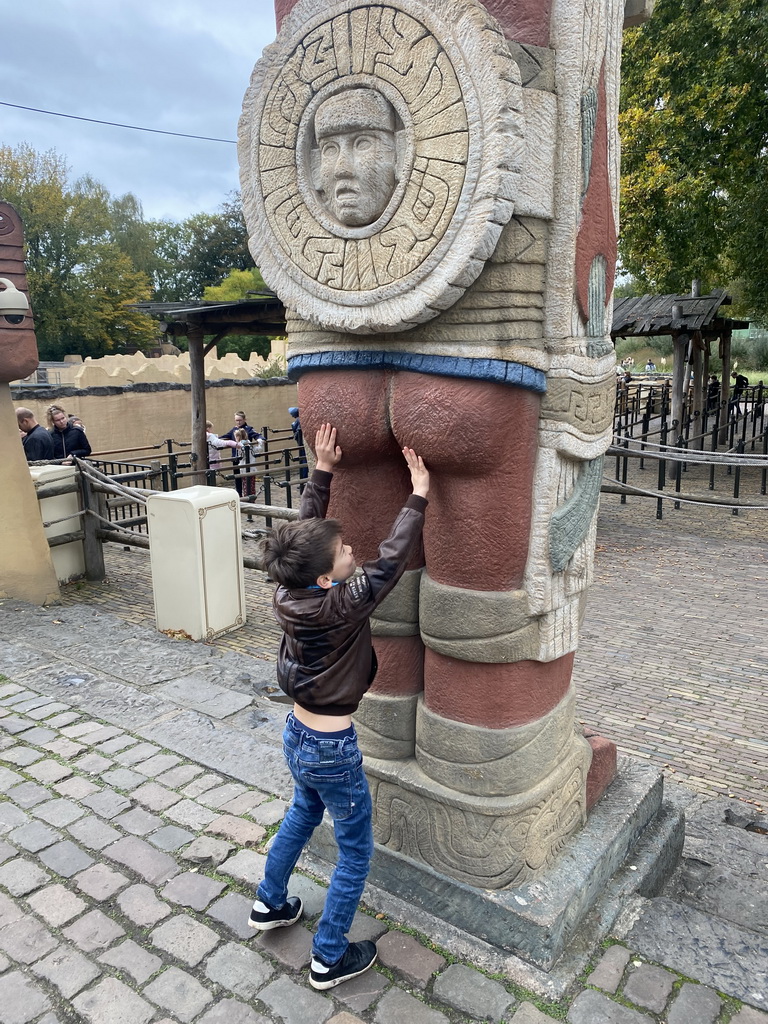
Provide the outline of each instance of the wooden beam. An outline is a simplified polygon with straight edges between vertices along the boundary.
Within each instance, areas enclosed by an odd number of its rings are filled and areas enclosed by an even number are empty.
[[[730,330],[725,330],[721,333],[719,351],[722,362],[722,373],[720,399],[720,426],[718,440],[718,445],[724,445],[728,443],[728,421],[730,417],[730,412],[728,408],[730,387],[731,359],[731,345],[732,335]]]
[[[188,341],[190,364],[191,394],[191,429],[192,457],[194,472],[191,478],[193,484],[205,484],[208,465],[208,458],[206,436],[206,421],[207,417],[206,406],[204,357],[204,335],[203,326],[189,326]]]

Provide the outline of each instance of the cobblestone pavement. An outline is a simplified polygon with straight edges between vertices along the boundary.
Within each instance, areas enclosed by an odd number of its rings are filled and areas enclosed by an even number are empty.
[[[278,750],[266,751],[249,739],[254,756],[244,772],[212,771],[206,762],[217,758],[200,738],[201,714],[184,728],[185,708],[172,705],[172,684],[140,675],[143,700],[132,700],[128,687],[71,667],[86,641],[112,627],[103,614],[84,622],[73,610],[28,610],[40,645],[2,641],[0,718],[0,1020],[5,1024],[63,1024],[68,1021],[108,1024],[460,1024],[483,1021],[543,1024],[554,1019],[580,1024],[767,1024],[768,1015],[723,993],[721,985],[701,984],[620,944],[607,943],[595,953],[573,992],[557,1002],[537,999],[502,976],[483,973],[417,933],[376,913],[358,912],[351,937],[377,940],[380,961],[372,972],[321,995],[306,980],[312,928],[323,904],[324,887],[305,874],[295,874],[291,890],[305,900],[305,920],[291,928],[257,936],[246,927],[252,888],[261,875],[266,844],[285,811],[279,772],[271,770]],[[189,664],[182,653],[168,674],[182,677]],[[185,686],[187,708],[202,701],[202,686],[191,698]],[[766,974],[753,968],[752,985],[764,986]],[[747,1000],[767,1006],[768,993],[757,992]],[[34,687],[33,680],[44,678],[55,696]],[[173,736],[173,743],[149,742],[146,735]],[[58,633],[62,658],[49,653]],[[219,712],[238,719],[232,704]],[[101,707],[103,718],[82,708]],[[122,717],[131,728],[113,724]]]
[[[683,505],[679,511],[666,502],[663,521],[655,520],[655,501],[630,497],[624,506],[617,496],[602,495],[594,585],[590,592],[574,672],[581,720],[617,742],[621,751],[644,759],[683,780],[699,792],[725,794],[764,805],[768,779],[768,694],[764,682],[768,669],[768,609],[766,605],[768,512],[751,511],[734,518],[728,509]],[[109,580],[105,583],[78,583],[62,589],[65,605],[83,603],[115,613],[127,621],[151,627],[154,621],[148,552],[105,545]],[[213,646],[274,662],[280,633],[271,613],[271,586],[262,572],[246,571],[246,596],[249,620],[245,627],[215,641]]]

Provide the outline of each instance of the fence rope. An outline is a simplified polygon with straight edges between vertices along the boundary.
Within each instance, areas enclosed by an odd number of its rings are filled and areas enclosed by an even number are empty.
[[[611,456],[620,456],[628,451],[652,459],[703,464],[736,465],[752,467],[768,466],[768,457],[761,453],[755,454],[724,452],[708,452],[695,449],[687,449],[645,441],[635,438],[622,438],[614,436],[614,441],[607,454]]]
[[[621,484],[617,482],[609,481],[619,487],[625,488],[628,495],[647,496],[682,503],[718,508],[768,510],[768,505],[758,505],[747,503],[729,502],[725,500],[718,502],[714,502],[704,499],[687,499],[672,491],[655,491],[641,488],[631,484]],[[618,493],[613,491],[605,493]]]

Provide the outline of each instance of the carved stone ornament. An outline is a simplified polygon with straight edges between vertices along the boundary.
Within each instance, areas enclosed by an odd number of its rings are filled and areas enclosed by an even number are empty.
[[[523,142],[522,93],[519,70],[496,22],[475,0],[395,0],[391,2],[300,0],[255,68],[239,124],[239,154],[243,200],[252,254],[265,279],[290,310],[323,327],[361,334],[406,330],[433,317],[456,302],[480,272],[512,214]]]

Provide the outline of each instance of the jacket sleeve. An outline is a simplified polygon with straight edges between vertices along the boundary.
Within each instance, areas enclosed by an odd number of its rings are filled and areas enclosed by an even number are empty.
[[[80,458],[84,458],[91,454],[92,449],[84,432],[78,428],[72,428],[73,431],[76,431],[82,436],[69,439],[68,449],[68,453]]]
[[[318,518],[325,518],[330,497],[330,487],[333,474],[321,470],[315,469],[305,487],[301,498],[299,519]]]
[[[380,544],[377,558],[364,564],[361,573],[355,575],[338,588],[338,599],[342,604],[346,618],[358,620],[369,616],[393,588],[404,572],[409,556],[421,537],[427,503],[427,499],[412,494],[398,515],[388,537]]]

